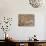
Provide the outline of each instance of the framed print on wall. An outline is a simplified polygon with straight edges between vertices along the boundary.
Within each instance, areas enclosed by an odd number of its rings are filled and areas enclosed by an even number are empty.
[[[18,19],[18,26],[34,26],[34,20],[35,22],[34,15],[32,14],[19,14]]]

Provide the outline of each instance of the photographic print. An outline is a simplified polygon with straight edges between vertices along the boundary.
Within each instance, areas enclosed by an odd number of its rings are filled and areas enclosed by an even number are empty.
[[[19,14],[18,19],[18,26],[34,26],[34,15],[32,14]]]

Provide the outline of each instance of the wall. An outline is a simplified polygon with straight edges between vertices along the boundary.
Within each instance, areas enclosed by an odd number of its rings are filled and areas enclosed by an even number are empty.
[[[11,35],[13,35],[9,37],[14,37],[14,39],[19,40],[26,40],[30,38],[28,37],[32,37],[35,33],[37,35],[37,39],[42,40],[46,39],[45,38],[45,33],[44,35],[45,31],[45,18],[46,12],[45,14],[46,10],[45,6],[39,8],[35,8],[31,7],[28,0],[0,0],[0,17],[6,16],[7,17],[13,17],[13,20],[12,25],[10,31],[7,32]],[[35,26],[33,27],[19,27],[18,24],[18,14],[34,14],[35,18]],[[5,34],[1,31],[0,30],[0,35],[2,35],[2,33]],[[4,39],[4,37],[0,36],[0,39]]]

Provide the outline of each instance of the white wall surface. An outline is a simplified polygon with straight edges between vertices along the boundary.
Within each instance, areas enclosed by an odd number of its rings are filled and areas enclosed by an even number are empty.
[[[13,19],[12,25],[10,31],[8,31],[8,34],[13,35],[10,37],[14,37],[14,39],[19,40],[26,40],[30,38],[28,37],[32,37],[35,33],[37,35],[37,39],[42,40],[46,40],[45,36],[46,37],[45,33],[46,35],[45,30],[45,23],[46,19],[45,21],[46,12],[45,14],[46,10],[45,6],[39,8],[35,8],[31,7],[28,0],[0,0],[0,17],[1,17],[5,16],[8,17],[12,17]],[[34,14],[35,18],[35,26],[33,27],[19,27],[18,24],[18,14]],[[0,39],[4,39],[4,37],[1,37],[4,35],[2,33],[4,32],[0,31]],[[0,18],[0,19],[1,19],[2,18]]]

